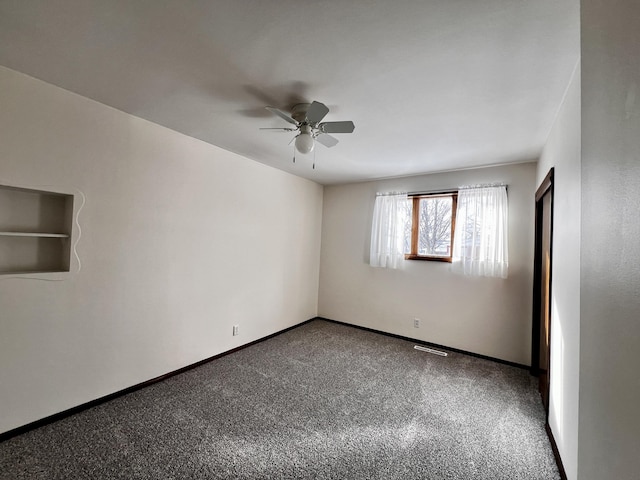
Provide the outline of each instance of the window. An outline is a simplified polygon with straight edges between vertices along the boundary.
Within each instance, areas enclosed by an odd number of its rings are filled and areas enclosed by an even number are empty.
[[[410,220],[406,225],[405,232],[405,259],[442,261],[451,262],[452,258],[453,243],[457,202],[457,192],[423,195],[416,195],[409,197],[408,203]]]
[[[474,276],[487,276],[507,278],[508,262],[508,209],[507,186],[503,184],[463,186],[457,191],[448,191],[431,194],[384,193],[378,192],[375,200],[371,234],[370,265],[374,267],[399,268],[402,264],[402,259],[413,260],[432,260],[452,263],[451,272]]]

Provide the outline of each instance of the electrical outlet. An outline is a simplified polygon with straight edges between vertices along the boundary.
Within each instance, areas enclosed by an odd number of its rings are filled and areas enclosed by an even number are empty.
[[[235,336],[239,335],[239,325],[234,325],[233,328],[233,336]]]
[[[420,319],[418,318],[414,318],[413,320],[413,324],[414,328],[419,328],[420,326]]]

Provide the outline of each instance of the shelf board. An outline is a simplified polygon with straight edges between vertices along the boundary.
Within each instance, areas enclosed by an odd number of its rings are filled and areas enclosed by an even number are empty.
[[[61,238],[68,238],[69,236],[68,234],[50,233],[23,232],[22,232],[0,232],[0,236],[28,237]]]

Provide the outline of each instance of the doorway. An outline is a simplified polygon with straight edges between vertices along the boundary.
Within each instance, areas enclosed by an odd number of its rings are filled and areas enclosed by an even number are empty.
[[[551,320],[551,291],[552,275],[553,201],[554,190],[553,185],[554,171],[553,167],[542,182],[535,195],[535,243],[533,305],[531,374],[539,378],[539,389],[547,416],[549,412],[550,363]]]

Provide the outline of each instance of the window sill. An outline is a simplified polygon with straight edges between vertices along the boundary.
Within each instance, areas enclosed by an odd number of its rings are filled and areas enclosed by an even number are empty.
[[[433,261],[451,263],[453,258],[449,257],[424,256],[405,254],[405,260],[412,260]]]

